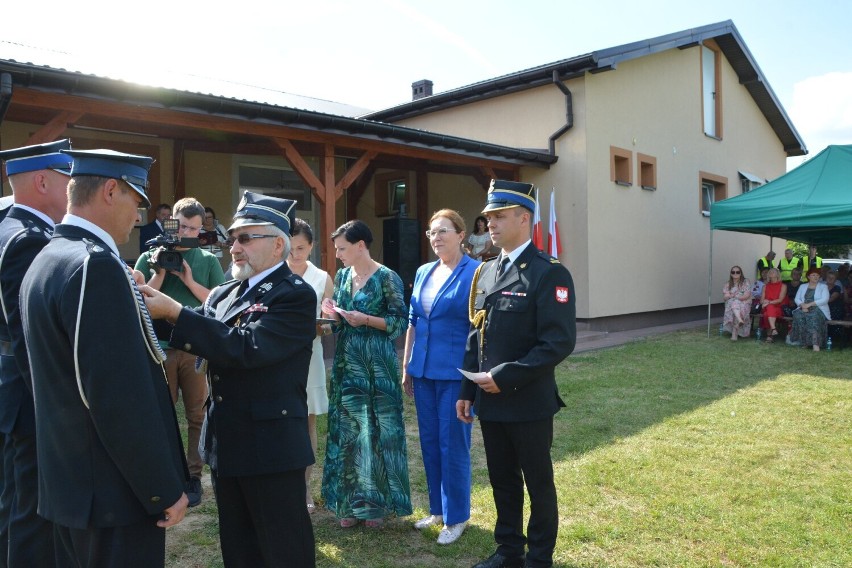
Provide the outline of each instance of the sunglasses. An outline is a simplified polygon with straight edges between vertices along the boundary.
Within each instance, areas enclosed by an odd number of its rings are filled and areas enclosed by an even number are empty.
[[[737,270],[732,270],[730,273],[733,275],[737,274],[741,274],[741,271]]]
[[[250,243],[253,239],[271,238],[275,238],[277,235],[261,234],[248,234],[244,233],[236,236],[232,239],[234,240],[242,245],[246,245]]]

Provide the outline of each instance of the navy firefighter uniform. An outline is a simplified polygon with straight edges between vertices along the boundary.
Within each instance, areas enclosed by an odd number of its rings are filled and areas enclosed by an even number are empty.
[[[472,324],[465,353],[464,368],[468,371],[490,372],[500,392],[490,394],[471,380],[464,380],[459,401],[471,401],[480,422],[497,515],[494,535],[498,548],[492,557],[476,566],[485,567],[510,566],[551,566],[558,528],[558,512],[551,457],[554,415],[564,406],[555,381],[555,367],[573,351],[576,339],[574,286],[570,273],[558,260],[540,251],[524,235],[516,250],[481,265],[471,286],[470,315]],[[533,211],[534,202],[530,197],[533,187],[528,184],[495,180],[489,193],[485,214],[520,206]],[[524,482],[530,495],[531,513],[525,538],[523,523]],[[498,271],[498,264],[505,256],[507,263]],[[524,558],[525,544],[529,550]]]
[[[28,359],[19,309],[19,293],[22,280],[35,257],[49,241],[54,229],[53,219],[45,212],[25,204],[32,203],[33,179],[19,179],[19,175],[53,171],[55,179],[41,179],[40,191],[64,192],[70,172],[72,158],[59,150],[71,148],[68,139],[0,152],[0,159],[6,160],[6,169],[21,202],[10,207],[0,226],[0,430],[5,438],[3,461],[7,472],[3,513],[4,530],[0,532],[8,551],[0,561],[0,565],[19,566],[52,566],[55,558],[52,524],[37,514],[38,498],[38,483],[35,417]],[[45,189],[48,184],[54,184],[53,189]]]
[[[308,432],[307,380],[316,328],[316,294],[310,284],[291,272],[283,256],[272,261],[270,267],[244,280],[231,280],[212,290],[206,302],[196,309],[182,308],[175,323],[169,345],[199,356],[208,376],[210,397],[201,437],[201,454],[211,469],[219,515],[221,546],[225,567],[283,566],[306,567],[315,565],[314,535],[305,503],[304,469],[315,462]],[[246,192],[229,232],[239,227],[276,227],[289,234],[295,202]]]
[[[157,526],[159,520],[169,520],[164,512],[182,499],[188,478],[178,426],[162,365],[164,357],[151,327],[149,315],[127,265],[120,259],[112,233],[87,218],[68,213],[57,226],[52,239],[35,258],[21,285],[21,307],[24,332],[29,350],[34,394],[39,467],[39,514],[55,524],[59,547],[76,566],[156,567],[164,565],[165,529]],[[141,158],[106,151],[73,152],[72,184],[78,175],[102,177],[101,186],[125,182],[147,201],[140,184],[145,184],[150,157],[144,167],[134,166]],[[126,200],[117,184],[114,198]],[[97,206],[103,201],[95,196],[89,201]],[[72,196],[70,210],[76,211]]]

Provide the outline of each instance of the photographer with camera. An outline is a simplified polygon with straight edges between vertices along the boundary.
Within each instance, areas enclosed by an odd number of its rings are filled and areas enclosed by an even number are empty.
[[[223,283],[225,278],[221,265],[214,255],[198,247],[198,236],[202,228],[205,211],[200,202],[193,198],[184,198],[174,204],[172,220],[163,221],[167,232],[154,239],[154,248],[142,254],[136,262],[135,268],[144,274],[149,286],[162,292],[181,304],[192,308],[200,306],[208,296],[211,289]],[[171,326],[162,320],[155,322],[155,330],[161,345],[166,352],[167,358],[164,364],[173,402],[177,404],[178,388],[181,392],[187,421],[188,438],[187,449],[187,463],[190,475],[190,486],[187,491],[190,508],[201,502],[201,473],[203,465],[198,449],[207,391],[207,385],[204,375],[195,370],[195,356],[183,351],[169,348],[168,344],[171,334]]]

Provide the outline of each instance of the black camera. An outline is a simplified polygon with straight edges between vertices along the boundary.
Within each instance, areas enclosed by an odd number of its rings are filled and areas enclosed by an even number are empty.
[[[162,269],[179,272],[182,271],[183,258],[180,252],[176,250],[178,247],[185,248],[194,248],[199,246],[199,242],[198,238],[182,237],[178,236],[179,223],[178,219],[168,219],[163,221],[164,233],[144,243],[150,247],[159,247],[159,251],[153,253],[149,260],[149,265],[156,270]]]

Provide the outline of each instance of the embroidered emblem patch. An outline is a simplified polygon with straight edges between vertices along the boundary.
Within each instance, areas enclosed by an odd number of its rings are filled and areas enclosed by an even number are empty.
[[[562,303],[568,303],[570,294],[567,287],[555,287],[555,298],[557,302]]]

